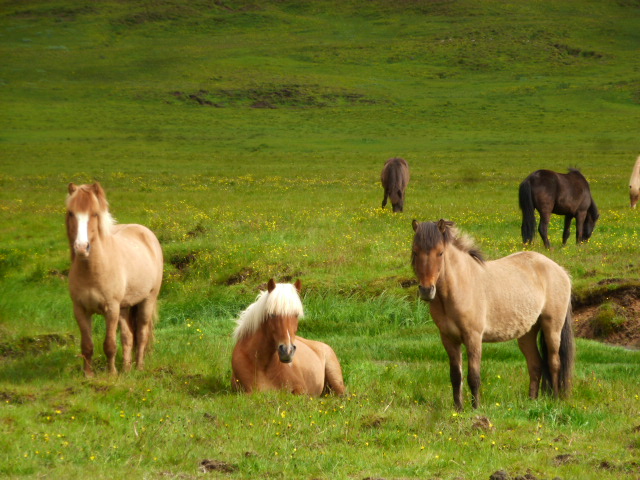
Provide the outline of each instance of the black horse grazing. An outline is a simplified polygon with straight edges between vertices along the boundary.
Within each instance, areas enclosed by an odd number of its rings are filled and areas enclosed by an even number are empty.
[[[571,220],[576,219],[576,243],[588,241],[592,234],[599,215],[597,207],[591,195],[589,183],[578,169],[569,169],[569,173],[565,174],[558,173],[548,170],[538,170],[529,175],[519,186],[519,202],[523,215],[521,230],[523,242],[528,243],[533,241],[536,221],[534,209],[540,213],[540,220],[538,229],[546,248],[550,249],[550,243],[548,239],[548,226],[551,214],[565,215],[563,238],[563,246],[567,241],[570,235]]]
[[[390,158],[385,164],[381,174],[381,182],[384,189],[384,197],[382,203],[382,209],[387,205],[387,198],[390,198],[394,212],[402,212],[404,203],[405,194],[405,190],[409,181],[409,168],[407,162],[401,158]]]

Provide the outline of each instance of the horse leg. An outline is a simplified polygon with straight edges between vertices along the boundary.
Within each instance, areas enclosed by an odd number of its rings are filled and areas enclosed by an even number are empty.
[[[583,212],[579,212],[576,216],[576,242],[577,244],[582,243],[583,239],[583,234],[584,230],[583,230],[587,212],[585,211]]]
[[[546,248],[550,250],[550,243],[548,237],[548,227],[550,220],[550,213],[546,213],[540,212],[540,220],[538,230]]]
[[[388,197],[388,192],[386,188],[384,190],[384,195],[381,208],[384,208],[386,206]]]
[[[148,299],[137,305],[137,312],[135,324],[136,332],[135,336],[137,343],[136,361],[138,370],[143,370],[144,366],[144,360],[145,352],[153,333],[152,331],[156,305],[156,299]]]
[[[115,363],[117,348],[117,329],[120,317],[120,304],[114,304],[106,307],[104,316],[106,324],[106,333],[103,346],[104,352],[107,358],[109,371],[110,375],[117,375],[117,370]]]
[[[563,239],[563,245],[566,245],[567,241],[570,236],[570,229],[573,218],[571,215],[566,215],[565,218],[564,222]]]
[[[132,360],[132,353],[134,341],[134,335],[132,329],[132,325],[130,325],[130,316],[132,313],[131,308],[121,308],[120,315],[120,319],[121,341],[123,349],[123,371],[128,372],[131,370]]]
[[[84,373],[86,377],[93,377],[94,373],[92,367],[92,359],[94,347],[92,337],[92,316],[86,312],[82,306],[74,303],[74,314],[80,330],[81,336],[81,351],[84,363]]]
[[[468,363],[468,373],[467,380],[472,396],[472,405],[474,409],[478,408],[480,401],[480,390],[481,380],[480,369],[482,350],[482,340],[480,335],[473,335],[472,337],[467,339],[466,344]]]
[[[454,403],[457,410],[462,411],[463,410],[462,389],[462,355],[461,344],[450,339],[442,334],[441,335],[441,339],[444,347],[449,357],[450,369],[450,378],[452,386]]]
[[[539,325],[534,325],[534,327],[527,333],[518,339],[518,346],[525,357],[527,362],[528,371],[530,379],[529,390],[529,397],[535,400],[538,396],[540,383],[542,372],[542,360],[536,342],[537,336],[539,329]]]
[[[551,386],[554,398],[559,398],[560,373],[561,367],[560,350],[561,332],[552,331],[549,324],[551,323],[548,318],[547,326],[543,325],[544,340],[546,345],[546,359],[551,379]]]

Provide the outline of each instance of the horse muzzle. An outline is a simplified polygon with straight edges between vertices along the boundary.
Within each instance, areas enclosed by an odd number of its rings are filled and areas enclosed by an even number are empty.
[[[89,242],[75,242],[74,245],[74,250],[75,254],[84,257],[89,257],[91,246]]]
[[[435,298],[436,292],[436,286],[434,285],[427,287],[420,285],[419,285],[418,289],[420,298],[424,301],[430,302],[431,301]]]
[[[296,346],[292,344],[288,346],[281,343],[278,348],[278,354],[280,362],[285,363],[292,363],[296,350]]]

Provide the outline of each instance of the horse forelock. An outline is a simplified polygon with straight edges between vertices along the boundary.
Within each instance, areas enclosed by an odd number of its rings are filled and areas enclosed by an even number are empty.
[[[448,239],[446,237],[438,228],[436,222],[422,222],[424,223],[419,223],[416,229],[414,239],[414,244],[422,250],[426,252],[431,250],[441,243],[448,243]]]
[[[441,232],[437,222],[425,222],[419,224],[414,237],[414,243],[425,252],[427,252],[434,248],[441,242],[445,245],[451,244],[461,251],[467,253],[480,263],[484,263],[484,257],[472,238],[467,235],[460,232],[453,222],[445,222],[443,232]]]
[[[101,230],[104,232],[109,232],[112,226],[116,223],[109,211],[109,205],[103,190],[98,186],[97,188],[92,185],[79,185],[75,191],[67,196],[66,203],[68,211],[77,213],[98,214],[100,221]]]
[[[271,292],[263,291],[258,295],[256,301],[244,310],[236,321],[237,326],[234,332],[234,337],[236,341],[241,339],[256,332],[267,318],[272,315],[281,316],[294,316],[300,318],[304,316],[303,306],[295,286],[291,284],[279,284]]]

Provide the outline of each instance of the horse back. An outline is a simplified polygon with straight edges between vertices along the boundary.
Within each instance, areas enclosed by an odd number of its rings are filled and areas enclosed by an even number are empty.
[[[386,189],[395,188],[403,189],[407,186],[410,177],[408,163],[402,158],[395,157],[388,160],[387,161],[384,166],[381,175],[381,182]]]
[[[544,211],[560,215],[575,214],[579,211],[587,210],[592,203],[592,199],[588,182],[584,176],[578,170],[572,169],[566,174],[556,172],[549,170],[542,169],[534,172],[525,179],[530,185],[535,208],[539,211]]]

